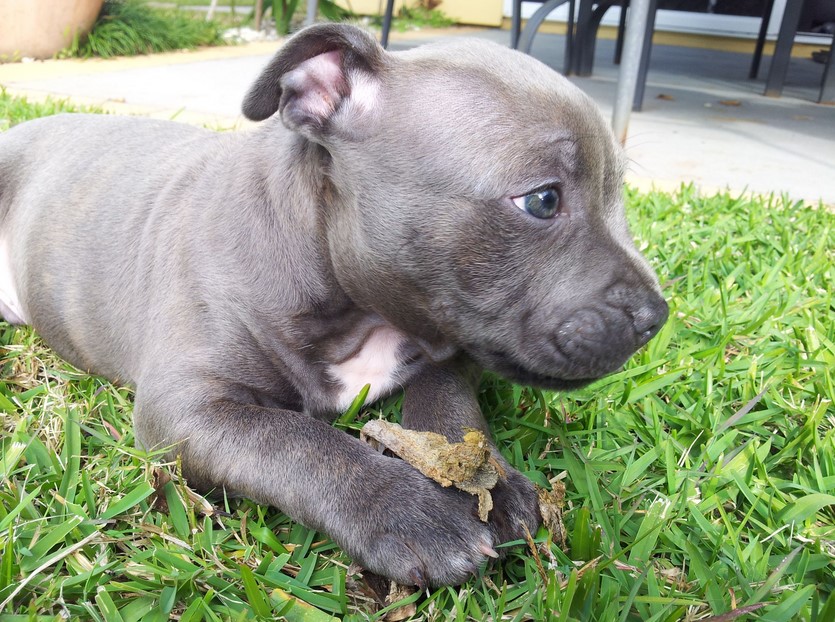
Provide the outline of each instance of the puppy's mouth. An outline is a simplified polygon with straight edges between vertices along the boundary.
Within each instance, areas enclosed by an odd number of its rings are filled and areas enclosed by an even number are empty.
[[[547,389],[564,391],[580,388],[593,382],[606,374],[582,376],[563,377],[557,374],[549,374],[526,366],[517,361],[513,356],[501,351],[492,350],[481,353],[470,353],[482,366],[515,383]]]

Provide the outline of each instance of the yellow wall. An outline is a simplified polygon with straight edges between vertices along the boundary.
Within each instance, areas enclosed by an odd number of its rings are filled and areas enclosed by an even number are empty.
[[[337,0],[338,4],[360,15],[382,15],[386,4],[385,0]],[[395,14],[403,2],[403,0],[396,0],[394,6]]]
[[[503,10],[503,0],[443,0],[439,8],[445,13],[460,23],[467,24],[490,26],[498,26],[502,24]]]
[[[439,9],[458,23],[489,26],[499,26],[502,22],[503,5],[502,0],[442,0]],[[385,0],[338,0],[339,4],[350,9],[357,14],[364,15],[382,14],[385,8]],[[404,4],[403,0],[395,0],[395,13]],[[408,0],[404,1],[408,4],[415,4]]]

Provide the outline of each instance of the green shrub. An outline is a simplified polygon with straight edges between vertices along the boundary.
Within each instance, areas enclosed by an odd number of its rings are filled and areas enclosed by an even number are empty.
[[[201,46],[224,44],[221,25],[213,21],[206,21],[202,17],[174,10],[160,10],[148,6],[144,0],[108,0],[91,32],[86,38],[75,41],[61,55],[72,57],[105,57],[138,55],[182,49],[189,49]]]
[[[435,0],[420,0],[412,6],[403,5],[398,12],[393,15],[392,28],[400,32],[417,28],[446,28],[454,25],[455,21],[442,12],[438,7],[439,3]],[[380,26],[383,20],[382,16],[372,17],[372,23]]]

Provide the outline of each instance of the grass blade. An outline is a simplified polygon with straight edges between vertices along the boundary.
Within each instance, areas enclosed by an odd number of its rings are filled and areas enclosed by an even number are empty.
[[[110,519],[123,513],[137,505],[154,493],[155,491],[152,485],[147,482],[143,482],[123,496],[116,502],[112,504],[101,514],[100,518],[105,520]]]

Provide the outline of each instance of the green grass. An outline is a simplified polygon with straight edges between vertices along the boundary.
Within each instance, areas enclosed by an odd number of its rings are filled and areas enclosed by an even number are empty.
[[[96,23],[88,36],[75,42],[60,54],[65,57],[105,57],[138,55],[224,44],[223,28],[217,21],[206,21],[203,16],[184,11],[156,9],[148,6],[144,0],[107,0]]]
[[[575,394],[555,394],[514,386],[491,376],[484,378],[481,399],[501,449],[511,462],[539,483],[561,478],[567,487],[566,548],[540,530],[536,557],[522,546],[463,587],[439,589],[417,600],[415,620],[671,621],[675,620],[831,622],[835,617],[835,321],[835,214],[778,197],[701,196],[687,186],[675,194],[629,192],[629,211],[634,233],[661,276],[672,316],[660,334],[619,373]],[[368,596],[345,570],[349,561],[326,537],[291,522],[278,511],[246,501],[230,501],[213,510],[181,484],[175,465],[163,465],[133,447],[130,392],[76,371],[53,355],[30,329],[0,325],[0,553],[0,621],[65,619],[114,621],[179,620],[380,620]],[[341,426],[355,432],[369,416],[397,418],[397,398],[364,410]],[[0,103],[22,120],[21,103]]]
[[[80,106],[71,103],[66,100],[58,100],[48,97],[44,102],[30,102],[26,97],[17,97],[10,95],[4,87],[0,84],[0,132],[19,123],[40,117],[67,112],[80,112],[99,113],[103,112],[100,107]]]

